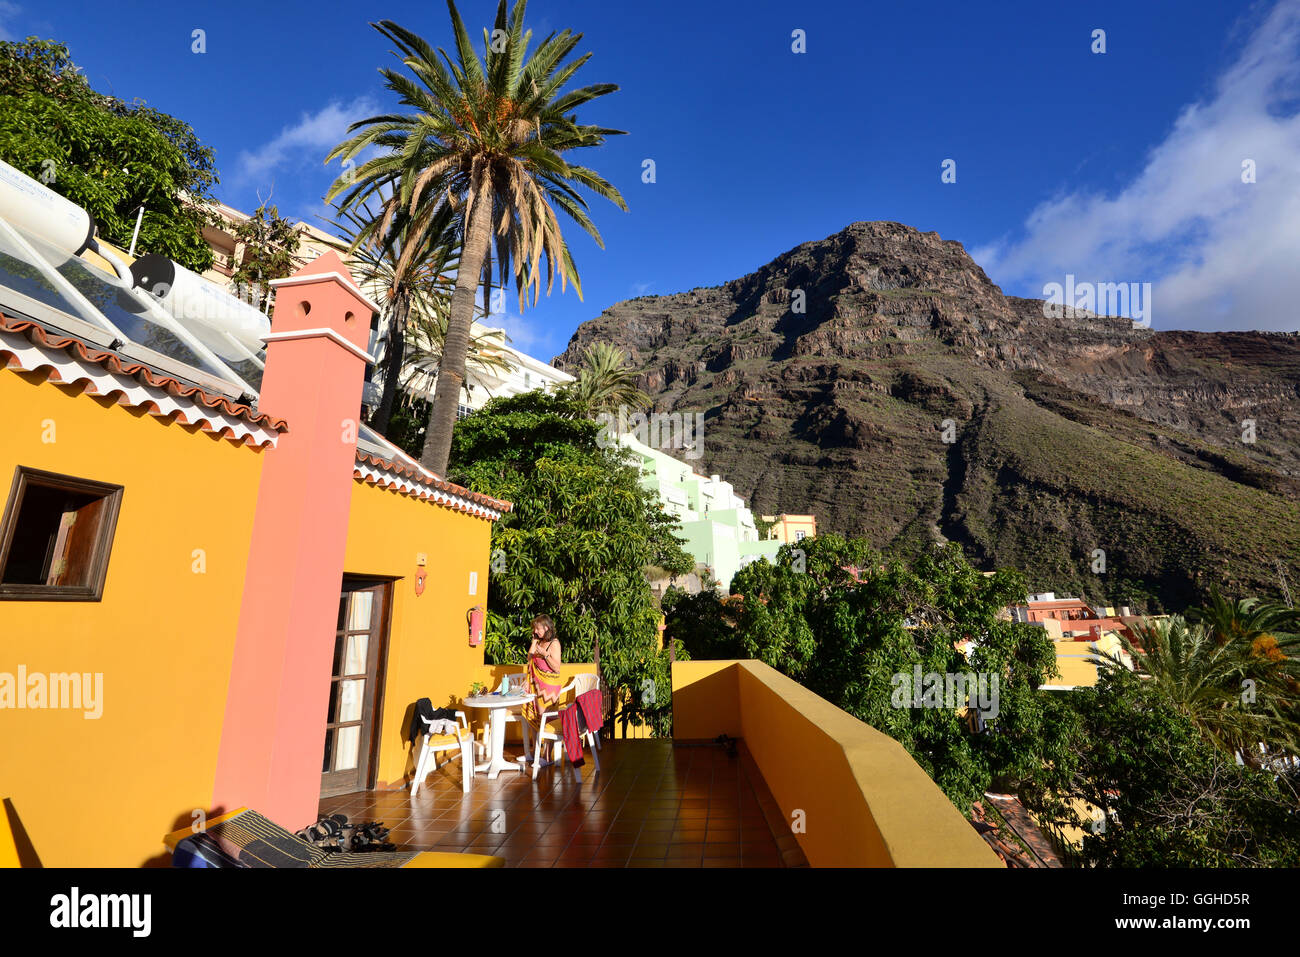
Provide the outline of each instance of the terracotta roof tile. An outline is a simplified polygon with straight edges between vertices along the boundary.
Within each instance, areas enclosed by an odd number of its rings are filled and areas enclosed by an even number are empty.
[[[257,412],[248,405],[217,395],[164,374],[142,362],[126,359],[114,353],[105,351],[74,336],[52,332],[33,321],[11,317],[0,312],[0,331],[22,335],[36,347],[65,352],[73,361],[102,367],[108,374],[126,377],[178,399],[191,401],[219,417],[238,419],[256,429],[280,433],[288,430],[286,421]],[[147,398],[137,399],[129,397],[119,388],[97,392],[95,384],[81,377],[70,377],[49,361],[32,368],[22,362],[14,351],[0,346],[0,361],[6,367],[18,367],[30,372],[42,368],[48,371],[51,380],[67,385],[83,384],[85,391],[101,395],[120,394],[122,403],[144,408],[156,415],[173,414]],[[213,422],[206,420],[197,423],[201,428],[238,438],[230,428],[212,428]],[[265,444],[248,435],[244,439],[251,444]]]
[[[514,508],[512,503],[475,492],[444,480],[430,472],[364,452],[357,451],[357,460],[361,463],[406,479],[410,484],[426,487],[453,497],[453,501],[440,503],[461,511],[472,511],[467,505],[456,503],[455,498],[495,513],[508,513]],[[355,475],[373,480],[386,487],[401,487],[400,481],[383,482],[358,471]],[[421,494],[421,498],[431,498],[432,494]]]

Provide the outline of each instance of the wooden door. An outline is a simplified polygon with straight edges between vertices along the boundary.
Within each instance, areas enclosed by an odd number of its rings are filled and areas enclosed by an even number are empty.
[[[322,797],[368,789],[373,783],[373,769],[377,740],[377,719],[381,704],[391,601],[391,583],[378,583],[345,579],[339,605],[322,771]]]

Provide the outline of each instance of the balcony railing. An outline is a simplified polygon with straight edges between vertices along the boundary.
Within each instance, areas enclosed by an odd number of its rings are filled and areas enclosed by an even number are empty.
[[[1002,867],[1001,862],[977,832],[898,742],[866,724],[763,663],[751,660],[674,662],[673,671],[674,738],[681,739],[712,739],[722,734],[743,739],[812,866]]]

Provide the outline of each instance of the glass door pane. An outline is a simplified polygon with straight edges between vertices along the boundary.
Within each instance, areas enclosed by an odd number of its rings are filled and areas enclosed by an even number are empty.
[[[334,764],[333,771],[340,771],[358,768],[358,756],[360,740],[360,725],[354,725],[340,728],[336,732],[336,745],[334,751]]]
[[[345,581],[338,611],[322,765],[322,795],[345,793],[365,788],[369,782],[382,659],[386,635],[390,585],[360,585]]]

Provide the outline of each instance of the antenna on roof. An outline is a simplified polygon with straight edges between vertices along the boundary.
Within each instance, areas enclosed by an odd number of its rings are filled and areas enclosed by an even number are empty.
[[[134,257],[138,238],[141,226],[144,209],[143,204],[138,208],[137,220],[134,229],[128,255]]]

